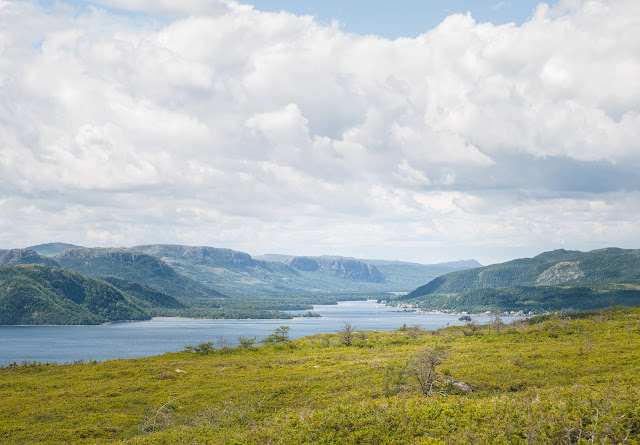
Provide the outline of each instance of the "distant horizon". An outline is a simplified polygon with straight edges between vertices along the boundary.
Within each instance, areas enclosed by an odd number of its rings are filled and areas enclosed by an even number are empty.
[[[640,245],[640,35],[640,2],[633,0],[569,0],[537,1],[462,0],[419,2],[279,0],[191,0],[184,2],[105,0],[0,0],[0,245],[34,244],[53,239],[75,240],[77,245],[110,246],[167,243],[214,246],[258,255],[262,252],[291,252],[312,257],[331,253],[357,258],[389,258],[429,265],[472,257],[483,264],[493,264],[557,249],[588,251],[613,246],[631,248]]]
[[[624,248],[616,246],[608,246],[595,249],[582,250],[578,249],[570,249],[560,248],[541,251],[529,256],[515,257],[489,263],[486,263],[475,258],[463,258],[431,262],[423,262],[381,257],[361,257],[328,253],[316,255],[302,254],[293,254],[272,252],[264,253],[254,253],[247,251],[218,246],[195,244],[165,243],[137,243],[130,245],[104,245],[100,246],[92,245],[81,245],[73,243],[61,241],[49,242],[34,244],[28,246],[16,247],[0,247],[0,250],[25,249],[55,244],[59,244],[72,245],[79,248],[100,248],[129,249],[136,246],[149,245],[185,246],[192,247],[206,247],[218,249],[226,249],[248,254],[253,258],[272,255],[276,256],[297,257],[331,257],[351,259],[355,259],[363,261],[383,261],[403,263],[409,263],[425,265],[434,265],[450,263],[458,263],[472,261],[479,263],[481,267],[493,265],[524,258],[532,258],[544,253],[560,250],[583,252],[613,248],[636,250],[636,248]]]
[[[109,248],[120,249],[118,248],[128,249],[137,246],[150,245],[184,246],[195,247],[206,247],[220,249],[226,249],[249,254],[252,258],[264,256],[273,255],[292,257],[324,257],[351,258],[360,260],[383,261],[420,264],[428,265],[433,264],[437,264],[452,263],[468,261],[478,261],[472,258],[444,261],[433,263],[422,263],[413,261],[409,261],[385,258],[360,258],[346,255],[332,254],[308,255],[304,254],[292,255],[294,254],[267,252],[269,253],[255,253],[224,247],[208,245],[172,243],[136,243],[129,245],[83,245],[61,241],[54,241],[52,242],[46,242],[19,247],[0,247],[0,250],[27,249],[44,246],[58,244],[71,245],[80,248]]]

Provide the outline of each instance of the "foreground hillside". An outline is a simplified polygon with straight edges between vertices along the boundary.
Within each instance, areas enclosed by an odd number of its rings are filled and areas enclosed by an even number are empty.
[[[206,354],[183,352],[142,359],[70,365],[22,365],[0,369],[0,438],[3,443],[64,443],[68,442],[156,444],[183,443],[214,444],[239,443],[414,443],[437,444],[472,443],[638,443],[640,437],[640,308],[606,310],[591,314],[573,314],[572,318],[547,316],[507,326],[498,321],[488,326],[467,325],[430,332],[411,327],[388,333],[366,332],[351,339],[352,346],[346,346],[346,337],[334,334],[280,342],[256,348],[223,349]],[[433,397],[424,396],[415,378],[421,365],[414,360],[426,350],[440,354],[435,370],[441,377]],[[464,381],[474,389],[470,394],[442,381]]]

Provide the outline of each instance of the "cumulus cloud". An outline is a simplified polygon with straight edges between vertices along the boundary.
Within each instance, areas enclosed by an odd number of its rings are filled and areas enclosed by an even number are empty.
[[[640,235],[633,222],[640,214],[635,201],[640,185],[635,172],[640,165],[640,4],[633,0],[564,1],[552,8],[541,3],[532,19],[520,26],[477,23],[471,15],[450,15],[437,27],[415,38],[390,39],[352,34],[288,13],[264,13],[231,0],[174,2],[102,0],[86,10],[45,9],[34,2],[0,0],[0,243],[8,247],[57,240],[93,245],[169,242],[224,246],[257,253],[342,254],[433,261],[475,256],[484,261],[503,259],[505,252],[532,253],[551,247],[588,248],[612,244],[635,247]],[[160,17],[157,21],[134,20],[122,10]]]

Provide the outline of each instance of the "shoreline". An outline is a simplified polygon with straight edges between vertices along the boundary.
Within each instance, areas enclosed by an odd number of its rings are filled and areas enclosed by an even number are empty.
[[[163,319],[170,320],[174,319],[197,320],[216,320],[239,321],[272,321],[281,320],[283,323],[291,320],[302,319],[308,319],[322,318],[322,315],[315,317],[295,316],[287,319],[281,318],[219,318],[197,317],[175,316],[160,316],[142,320],[121,320],[113,321],[97,324],[27,324],[5,325],[0,325],[0,328],[7,327],[89,327],[106,326],[121,323],[143,322]],[[404,313],[410,313],[426,315],[440,315],[456,317],[466,316],[475,317],[501,317],[505,316],[512,317],[521,317],[525,318],[530,315],[524,314],[490,314],[482,313],[474,314],[453,312],[433,311],[426,311],[418,309],[405,310],[399,309],[391,312]],[[393,306],[384,306],[386,307],[393,308]]]

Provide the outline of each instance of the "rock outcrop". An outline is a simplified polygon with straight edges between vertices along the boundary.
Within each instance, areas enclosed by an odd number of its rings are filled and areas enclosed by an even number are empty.
[[[319,270],[325,273],[348,279],[354,281],[359,281],[377,283],[386,283],[386,279],[376,267],[366,262],[350,258],[332,257],[318,257],[314,258],[308,257],[295,257],[288,260],[286,264],[295,269],[302,271],[315,271]]]
[[[53,259],[41,256],[35,251],[28,249],[12,249],[4,252],[0,256],[0,265],[11,266],[25,264],[38,264],[52,266],[58,266],[59,264]]]

